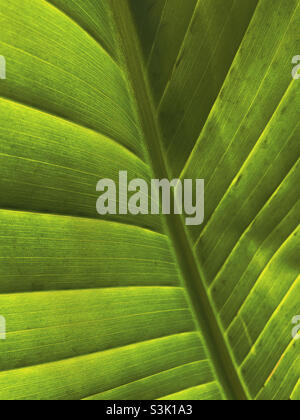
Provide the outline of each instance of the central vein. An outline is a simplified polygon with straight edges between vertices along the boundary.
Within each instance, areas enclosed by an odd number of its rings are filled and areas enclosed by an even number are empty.
[[[191,308],[202,336],[204,337],[218,379],[228,399],[233,400],[248,400],[248,395],[239,374],[219,320],[213,304],[207,291],[203,273],[195,255],[181,217],[175,214],[171,214],[166,217],[166,226],[173,245],[186,290],[188,294]],[[169,179],[169,172],[162,144],[162,136],[148,81],[144,67],[142,56],[136,31],[129,6],[128,0],[111,0],[111,5],[122,51],[121,51],[130,85],[131,92],[134,97],[149,159],[151,164],[154,176],[161,179],[165,178]]]

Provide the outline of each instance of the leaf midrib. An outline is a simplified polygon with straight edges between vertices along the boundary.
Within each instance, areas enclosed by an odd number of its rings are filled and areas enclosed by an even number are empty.
[[[212,360],[214,365],[216,375],[221,384],[226,395],[229,400],[243,400],[250,399],[247,391],[240,376],[231,351],[220,323],[215,309],[207,290],[203,271],[195,256],[194,251],[182,220],[181,216],[172,214],[165,217],[165,224],[173,245],[177,261],[182,274],[184,285],[189,297],[189,303],[199,331],[203,335]],[[162,135],[152,97],[140,49],[138,37],[129,6],[127,1],[111,0],[113,19],[121,48],[120,53],[129,82],[129,89],[134,99],[145,142],[146,152],[152,170],[155,177],[161,179],[165,178],[170,179],[168,166],[163,149]]]

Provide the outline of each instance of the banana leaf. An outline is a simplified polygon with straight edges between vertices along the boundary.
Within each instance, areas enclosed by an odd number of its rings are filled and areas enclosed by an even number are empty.
[[[29,0],[0,0],[0,53],[5,70],[0,85],[0,317],[6,336],[0,335],[0,400],[300,400],[300,341],[292,335],[293,321],[300,311],[299,242],[299,141],[300,81],[291,75],[299,46],[300,0]],[[117,181],[121,169],[132,179],[205,179],[205,221],[200,226],[186,226],[180,215],[100,215],[96,213],[97,181],[108,178]]]

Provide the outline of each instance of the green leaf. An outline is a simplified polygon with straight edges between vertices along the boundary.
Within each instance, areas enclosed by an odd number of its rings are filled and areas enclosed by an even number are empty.
[[[300,399],[299,388],[300,368],[299,341],[292,338],[293,319],[299,312],[300,279],[299,274],[299,120],[300,92],[297,80],[291,79],[292,58],[299,53],[300,0],[233,0],[30,0],[0,0],[0,54],[7,59],[7,79],[0,81],[1,122],[0,127],[0,316],[6,318],[6,340],[0,340],[0,399],[89,399],[212,399]],[[181,216],[121,215],[100,217],[96,211],[96,183],[104,177],[117,181],[120,170],[126,170],[131,178],[205,178],[205,223],[187,229]]]

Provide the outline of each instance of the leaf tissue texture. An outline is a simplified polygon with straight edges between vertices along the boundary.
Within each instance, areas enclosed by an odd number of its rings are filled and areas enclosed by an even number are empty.
[[[6,78],[0,81],[0,317],[6,321],[6,340],[0,340],[0,400],[170,400],[300,400],[300,340],[292,336],[293,321],[300,313],[300,278],[299,273],[300,81],[292,75],[292,58],[300,54],[300,0],[4,0],[0,0],[0,54],[6,61]],[[126,170],[130,179],[205,179],[205,220],[202,225],[186,227],[180,215],[97,215],[97,182],[105,177],[118,182],[119,171]]]

